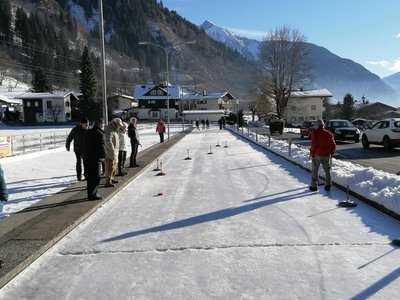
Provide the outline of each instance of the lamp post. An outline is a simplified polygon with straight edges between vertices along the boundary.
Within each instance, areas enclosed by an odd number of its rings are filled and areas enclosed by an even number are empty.
[[[168,132],[167,139],[169,142],[170,136],[170,120],[169,107],[170,109],[169,102],[169,65],[168,61],[169,53],[167,48],[155,43],[150,42],[146,41],[141,41],[137,44],[142,45],[152,45],[156,47],[160,48],[165,52],[166,60],[166,71],[167,91],[167,130]],[[197,42],[195,41],[188,41],[190,42],[186,42],[186,44],[194,44]]]
[[[168,142],[170,138],[170,124],[169,105],[169,73],[168,52],[167,48],[164,47],[158,44],[157,44],[150,42],[145,41],[141,41],[137,44],[142,45],[152,45],[162,49],[165,53],[166,59],[166,74],[167,94],[167,133],[168,131],[167,137]]]
[[[106,86],[106,76],[105,55],[104,34],[103,8],[102,0],[99,0],[99,5],[100,25],[100,38],[101,54],[102,64],[101,68],[102,82],[102,86],[103,114],[103,118],[105,123],[108,124],[108,109],[107,105]]]

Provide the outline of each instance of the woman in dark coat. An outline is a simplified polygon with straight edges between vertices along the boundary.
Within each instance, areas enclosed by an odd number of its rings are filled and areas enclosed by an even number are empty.
[[[88,130],[85,140],[84,155],[85,176],[87,180],[87,194],[89,200],[98,200],[102,198],[98,193],[98,189],[101,177],[102,165],[102,161],[105,157],[105,150],[104,133],[103,129],[104,127],[104,123],[103,119],[99,119],[99,120],[95,122],[92,129]]]

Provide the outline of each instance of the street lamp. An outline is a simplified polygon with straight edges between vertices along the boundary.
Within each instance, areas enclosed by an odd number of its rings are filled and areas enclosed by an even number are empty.
[[[168,61],[169,53],[167,48],[155,43],[150,42],[146,41],[141,41],[137,43],[140,45],[152,45],[156,47],[160,48],[165,52],[166,60],[166,69],[167,97],[167,126],[168,136],[167,134],[168,140],[167,138],[168,142],[170,138],[170,116],[169,112],[170,108],[169,103],[169,65]],[[186,42],[186,44],[194,44],[197,42],[195,41],[188,41],[190,42]]]
[[[103,8],[103,5],[102,0],[99,0],[99,4],[100,28],[100,38],[101,54],[102,66],[101,64],[102,85],[103,114],[103,118],[105,123],[108,124],[108,109],[107,105],[106,86],[106,76],[105,55],[104,34]]]

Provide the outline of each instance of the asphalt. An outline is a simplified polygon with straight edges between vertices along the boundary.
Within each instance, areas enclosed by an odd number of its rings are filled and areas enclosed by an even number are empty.
[[[144,168],[152,164],[157,168],[157,159],[161,155],[184,137],[189,131],[176,134],[170,137],[169,141],[162,143],[158,143],[138,153],[138,162],[140,162],[140,167],[134,168],[126,168],[128,175],[121,177],[117,177],[119,182],[115,187],[104,187],[104,177],[100,184],[99,194],[103,197],[101,200],[88,200],[86,192],[86,181],[78,182],[63,190],[9,217],[0,223],[0,260],[4,261],[4,265],[0,269],[0,288],[6,284],[72,230],[139,175]]]

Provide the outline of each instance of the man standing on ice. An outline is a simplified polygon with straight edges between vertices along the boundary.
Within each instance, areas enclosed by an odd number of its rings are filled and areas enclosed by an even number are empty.
[[[318,119],[315,124],[315,129],[311,136],[311,141],[310,156],[312,160],[312,174],[311,183],[309,187],[311,191],[318,191],[317,183],[318,185],[318,170],[321,163],[325,173],[325,191],[330,191],[332,183],[330,171],[331,165],[331,158],[336,150],[336,145],[333,134],[325,129],[323,119]]]

